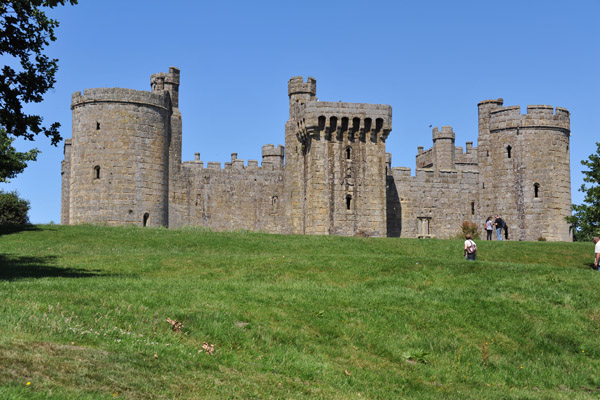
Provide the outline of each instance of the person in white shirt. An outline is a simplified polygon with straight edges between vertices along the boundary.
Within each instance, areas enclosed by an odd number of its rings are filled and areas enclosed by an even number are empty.
[[[596,237],[593,238],[593,242],[595,245],[595,256],[594,269],[598,270],[599,263],[600,259],[600,238]]]
[[[472,236],[470,234],[466,234],[466,239],[464,243],[464,254],[466,259],[469,260],[476,260],[476,254],[477,250],[475,242],[472,240]]]

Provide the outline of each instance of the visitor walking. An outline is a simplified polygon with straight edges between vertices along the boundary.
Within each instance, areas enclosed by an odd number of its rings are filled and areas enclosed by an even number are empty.
[[[505,226],[505,224],[504,220],[497,215],[495,215],[494,225],[495,225],[497,235],[497,239],[498,241],[502,241],[502,231]]]
[[[464,243],[464,255],[467,261],[468,260],[476,260],[476,256],[477,250],[476,243],[472,240],[472,236],[470,234],[466,234],[466,239]]]
[[[490,215],[484,225],[487,235],[487,239],[485,240],[492,240],[493,224],[493,219]]]

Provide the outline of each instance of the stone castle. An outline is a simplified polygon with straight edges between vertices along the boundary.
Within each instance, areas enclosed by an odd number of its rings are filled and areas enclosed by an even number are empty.
[[[463,221],[475,222],[481,229],[487,217],[498,212],[509,224],[510,239],[568,241],[572,238],[569,226],[564,217],[570,215],[571,204],[569,151],[570,117],[567,109],[542,105],[528,106],[526,114],[521,114],[518,106],[504,107],[502,98],[478,103],[479,121],[478,147],[467,141],[465,149],[455,146],[455,135],[451,127],[433,128],[433,146],[429,149],[418,148],[415,176],[408,167],[391,167],[391,156],[384,148],[392,127],[392,108],[388,105],[317,101],[316,79],[293,77],[288,82],[289,118],[285,126],[285,146],[262,146],[262,162],[238,159],[235,152],[222,169],[221,162],[202,162],[197,152],[195,160],[182,162],[182,116],[178,106],[180,71],[172,66],[168,73],[152,74],[150,92],[116,88],[98,88],[73,93],[71,106],[73,115],[72,139],[66,139],[62,169],[62,193],[61,224],[97,223],[113,225],[133,224],[143,226],[181,227],[187,225],[207,227],[216,230],[246,230],[293,234],[319,234],[406,237],[453,237],[460,234]]]

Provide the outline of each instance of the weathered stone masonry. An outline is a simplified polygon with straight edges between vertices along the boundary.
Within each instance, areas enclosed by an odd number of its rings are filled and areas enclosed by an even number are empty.
[[[415,176],[408,167],[391,167],[391,155],[385,152],[385,142],[392,128],[392,109],[387,105],[317,101],[315,78],[292,77],[288,84],[290,115],[285,127],[285,146],[264,145],[262,149],[262,162],[238,159],[235,152],[223,169],[220,162],[202,162],[198,153],[193,161],[181,162],[182,120],[178,105],[180,74],[179,69],[171,67],[169,72],[151,75],[151,92],[115,88],[86,90],[72,94],[73,136],[65,141],[65,158],[62,165],[62,224],[96,223],[175,227],[187,225],[202,226],[217,230],[241,229],[279,233],[353,235],[407,237],[451,237],[459,234],[462,221],[472,221],[482,227],[487,216],[499,212],[509,223],[511,240],[572,240],[565,218],[570,212],[569,111],[547,106],[529,106],[524,116],[518,107],[503,107],[502,98],[479,103],[479,126],[478,147],[467,141],[465,149],[455,146],[455,135],[451,127],[433,128],[433,146],[429,149],[418,148]]]

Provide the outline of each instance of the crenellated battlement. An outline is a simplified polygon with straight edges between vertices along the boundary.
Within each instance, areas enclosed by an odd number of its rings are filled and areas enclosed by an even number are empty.
[[[182,164],[187,168],[196,169],[223,170],[223,171],[238,170],[262,170],[266,171],[281,170],[283,167],[284,152],[285,150],[284,146],[279,145],[276,147],[272,144],[268,144],[262,147],[262,164],[260,167],[257,160],[248,160],[246,166],[244,160],[238,158],[238,153],[231,153],[231,161],[223,163],[225,165],[218,161],[208,161],[205,168],[204,162],[200,158],[200,153],[195,153],[195,159],[192,161],[187,161]]]
[[[305,83],[302,76],[296,76],[289,79],[288,84],[288,97],[297,94],[308,94],[312,96],[316,96],[316,79],[312,77],[308,77]]]
[[[450,139],[454,140],[455,138],[455,134],[452,127],[450,126],[442,126],[441,130],[440,131],[437,127],[433,128],[432,134],[433,136],[433,140],[434,142],[439,139]]]
[[[120,88],[94,88],[90,89],[86,89],[82,92],[78,91],[72,94],[71,105],[71,109],[89,104],[100,103],[122,103],[136,105],[142,105],[162,108],[169,111],[169,98],[163,93],[158,93]]]
[[[163,72],[152,74],[150,81],[152,92],[169,91],[173,107],[178,107],[178,96],[180,81],[180,70],[175,67],[170,67],[168,73]]]
[[[279,145],[276,147],[272,144],[268,144],[263,146],[262,147],[262,156],[264,160],[264,157],[284,157],[285,146]]]
[[[570,112],[564,108],[558,107],[554,108],[548,105],[528,105],[526,114],[521,114],[520,106],[503,107],[489,112],[489,128],[491,132],[521,128],[538,128],[559,130],[566,134],[570,133]]]

